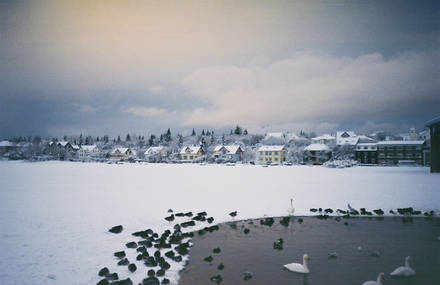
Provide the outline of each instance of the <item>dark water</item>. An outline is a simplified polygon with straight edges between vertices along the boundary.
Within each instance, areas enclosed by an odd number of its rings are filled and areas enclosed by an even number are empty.
[[[380,221],[375,219],[359,218],[338,221],[334,219],[320,220],[315,217],[305,217],[302,224],[298,223],[298,218],[287,227],[281,226],[277,217],[272,227],[260,225],[259,220],[236,222],[236,229],[229,224],[220,224],[220,230],[200,236],[196,234],[193,240],[195,246],[191,249],[189,262],[181,274],[179,284],[184,285],[211,284],[210,277],[219,274],[224,278],[222,284],[306,284],[310,285],[331,284],[360,284],[368,280],[376,280],[378,272],[386,272],[386,284],[440,285],[440,241],[436,240],[440,233],[440,218],[428,221],[423,218],[414,218],[412,223],[402,223],[402,218],[390,217]],[[413,259],[411,266],[416,270],[416,276],[408,279],[393,279],[388,275],[395,268],[404,264],[404,259],[409,254]],[[311,258],[309,262],[310,274],[306,276],[282,269],[284,264],[295,262],[302,262],[303,253],[308,253]],[[273,248],[273,243],[280,238],[284,239],[283,249],[279,251]],[[252,279],[244,282],[243,275],[247,271],[252,273]],[[329,252],[337,252],[338,258],[328,259]],[[210,264],[202,259],[210,255],[215,259]],[[211,251],[218,246],[222,251],[216,255]],[[372,251],[380,251],[380,257],[371,256]],[[221,262],[226,267],[221,271],[216,268]],[[243,228],[251,229],[248,235],[244,234]],[[362,246],[362,251],[357,250],[358,246]],[[343,223],[348,222],[348,227]]]

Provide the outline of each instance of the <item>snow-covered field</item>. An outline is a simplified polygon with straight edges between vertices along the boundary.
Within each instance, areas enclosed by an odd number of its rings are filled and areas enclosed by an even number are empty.
[[[146,275],[146,268],[139,266],[137,272],[131,275],[125,267],[117,267],[113,252],[124,249],[124,243],[135,240],[130,233],[149,228],[159,232],[170,226],[164,219],[169,208],[178,211],[206,211],[219,222],[232,220],[228,213],[234,210],[238,211],[237,219],[285,215],[293,197],[296,215],[310,215],[309,208],[316,207],[346,208],[347,202],[357,208],[364,207],[371,209],[381,208],[385,210],[411,206],[420,210],[440,210],[440,174],[430,174],[428,168],[416,167],[357,167],[345,169],[332,169],[321,167],[297,166],[277,166],[264,168],[260,166],[242,165],[233,166],[215,165],[197,165],[129,164],[117,165],[62,162],[44,162],[38,163],[1,161],[0,166],[0,284],[6,285],[33,284],[94,284],[101,279],[96,274],[104,265],[119,273],[121,277],[130,277],[137,285]],[[177,272],[181,267],[172,264],[172,269],[166,275],[174,282],[178,279]],[[111,227],[119,224],[124,225],[124,231],[117,235],[106,232]]]

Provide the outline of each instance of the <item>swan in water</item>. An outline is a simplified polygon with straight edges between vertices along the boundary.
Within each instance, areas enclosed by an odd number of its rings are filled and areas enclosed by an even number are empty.
[[[293,200],[291,197],[290,202],[290,206],[288,210],[289,216],[292,216],[294,214],[295,210],[295,208],[293,206]]]
[[[413,276],[416,274],[415,270],[411,268],[409,264],[410,256],[407,256],[405,259],[405,266],[401,266],[397,268],[392,272],[390,274],[391,276],[398,277],[408,277]]]
[[[384,277],[384,273],[382,272],[378,274],[377,281],[367,281],[361,284],[364,285],[383,285],[382,280],[383,282]]]
[[[311,258],[307,255],[309,254],[304,254],[303,257],[303,264],[297,263],[295,263],[285,264],[284,267],[291,271],[299,273],[307,274],[311,272],[310,271],[308,267],[308,263],[307,261]]]

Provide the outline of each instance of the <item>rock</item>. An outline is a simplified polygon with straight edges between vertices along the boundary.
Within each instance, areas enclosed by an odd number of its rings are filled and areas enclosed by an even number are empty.
[[[130,242],[126,244],[126,247],[129,248],[137,248],[137,246],[138,246],[136,242]]]
[[[193,215],[193,213],[191,212],[186,212],[188,213],[183,214],[188,217],[192,217]]]
[[[207,212],[205,211],[197,213],[197,216],[207,216]]]
[[[315,213],[315,212],[319,211],[315,208],[311,208],[310,211]]]
[[[248,281],[248,280],[252,279],[253,276],[252,275],[250,272],[245,272],[243,275],[243,279],[244,281]]]
[[[174,251],[171,250],[166,252],[165,253],[164,255],[169,258],[171,258],[175,256],[175,255]]]
[[[162,284],[170,284],[170,280],[166,278],[164,278],[161,283]]]
[[[250,230],[251,229],[245,228],[244,230],[244,234],[247,234],[245,235],[249,234]]]
[[[106,267],[102,268],[100,271],[99,269],[98,275],[102,277],[105,276],[110,273],[108,268]]]
[[[213,251],[213,253],[217,254],[221,252],[221,249],[219,248],[214,248]]]
[[[222,263],[218,265],[217,269],[219,270],[223,270],[224,269],[224,265]]]
[[[217,276],[213,276],[209,279],[212,281],[218,284],[222,282],[223,279],[222,279],[221,275],[215,275]]]
[[[135,272],[137,269],[136,265],[132,263],[130,265],[129,263],[128,270],[131,272]]]
[[[329,208],[328,208],[323,211],[328,214],[329,214],[333,213],[333,209]]]
[[[119,226],[115,226],[110,229],[109,228],[109,232],[117,234],[117,233],[121,233],[123,229],[123,226],[121,225],[117,225]]]
[[[149,278],[145,278],[142,282],[142,285],[158,285],[160,284],[159,279],[158,279],[155,277],[147,277]]]
[[[117,263],[117,265],[122,266],[128,265],[129,263],[128,259],[126,258],[125,258],[121,260]]]
[[[204,261],[208,262],[212,262],[213,261],[213,257],[211,256],[207,256],[209,257],[205,257],[204,260]]]
[[[118,274],[116,273],[112,273],[107,275],[106,274],[106,279],[111,281],[116,280],[120,279],[119,278]]]
[[[163,269],[159,269],[157,272],[157,276],[160,277],[164,276],[165,275],[165,271]]]
[[[96,285],[108,285],[109,283],[110,282],[106,279],[103,279],[99,281]]]
[[[121,259],[125,257],[126,255],[125,251],[118,251],[120,252],[116,252],[115,251],[114,256]]]
[[[381,209],[376,209],[372,211],[377,215],[383,215],[384,213],[385,212]]]

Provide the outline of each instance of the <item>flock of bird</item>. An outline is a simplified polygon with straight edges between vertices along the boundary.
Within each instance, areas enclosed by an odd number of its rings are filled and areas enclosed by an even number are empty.
[[[189,217],[189,221],[174,224],[174,232],[167,230],[160,235],[154,232],[150,229],[133,233],[133,236],[144,238],[137,242],[129,242],[124,245],[128,248],[134,249],[139,253],[136,260],[144,262],[145,266],[150,267],[160,266],[159,270],[155,271],[152,269],[148,270],[147,277],[138,285],[151,285],[168,284],[171,282],[164,277],[165,273],[170,267],[170,265],[165,258],[178,262],[182,262],[182,256],[188,254],[191,243],[185,240],[194,236],[194,232],[191,231],[183,233],[181,229],[185,228],[195,226],[197,222],[206,222],[210,224],[214,221],[214,217],[208,217],[206,212],[200,212],[195,215],[191,212],[183,213],[174,213],[171,209],[167,211],[171,214],[164,219],[170,223],[175,221],[176,217]],[[133,283],[130,278],[119,280],[118,273],[111,273],[106,266],[98,272],[98,276],[105,277],[96,284],[99,285],[132,285]],[[303,274],[311,273],[308,264],[310,257],[308,254],[303,254],[303,263],[293,263],[285,264],[283,267],[290,271]],[[416,274],[415,270],[409,264],[411,257],[407,255],[404,265],[397,268],[389,274],[394,277],[410,277]],[[344,215],[344,217],[350,217],[350,215],[363,215],[370,216],[373,214],[362,207],[359,211],[348,204],[346,210],[337,209],[335,213]],[[124,251],[114,252],[114,255],[118,260],[117,264],[121,266],[128,266],[128,271],[133,272],[137,270],[136,265],[128,260]],[[293,199],[290,199],[290,206],[287,210],[289,216],[280,220],[280,224],[284,226],[288,225],[295,211],[293,204]],[[313,208],[309,211],[319,213],[318,218],[327,217],[334,212],[331,208]],[[420,211],[415,211],[412,207],[397,209],[397,213],[407,216],[422,214]],[[361,285],[382,285],[385,275],[382,271],[378,276],[376,281],[366,281]],[[216,225],[202,228],[196,232],[201,236],[207,232],[212,232],[220,228]],[[273,248],[277,250],[282,250],[284,241],[281,237],[273,244]],[[265,218],[260,220],[260,225],[271,226],[274,222],[274,218]],[[223,281],[222,275],[218,274],[209,279],[217,284]],[[120,225],[111,228],[108,232],[117,233],[121,233],[124,228]],[[243,280],[246,281],[252,278],[252,274],[246,271],[243,275]],[[336,252],[330,252],[327,257],[330,259],[339,257]],[[384,210],[377,209],[372,211],[379,216],[383,216]],[[434,211],[424,213],[425,217],[430,217],[434,216]],[[149,254],[147,248],[157,249],[151,257]],[[204,258],[204,261],[211,263],[214,257],[210,256]],[[237,210],[228,214],[234,219],[237,215]],[[162,256],[160,249],[165,249],[167,248],[171,249]],[[213,249],[214,254],[220,254],[220,248]],[[372,252],[370,256],[380,256],[380,252]],[[224,265],[220,264],[216,267],[220,271],[224,269]],[[244,233],[248,234],[250,230],[244,227]],[[360,245],[356,250],[361,251],[363,250]],[[298,222],[302,223],[302,218],[298,218]],[[390,214],[396,214],[391,209]],[[230,225],[236,227],[235,222]],[[163,278],[160,283],[159,277]]]

